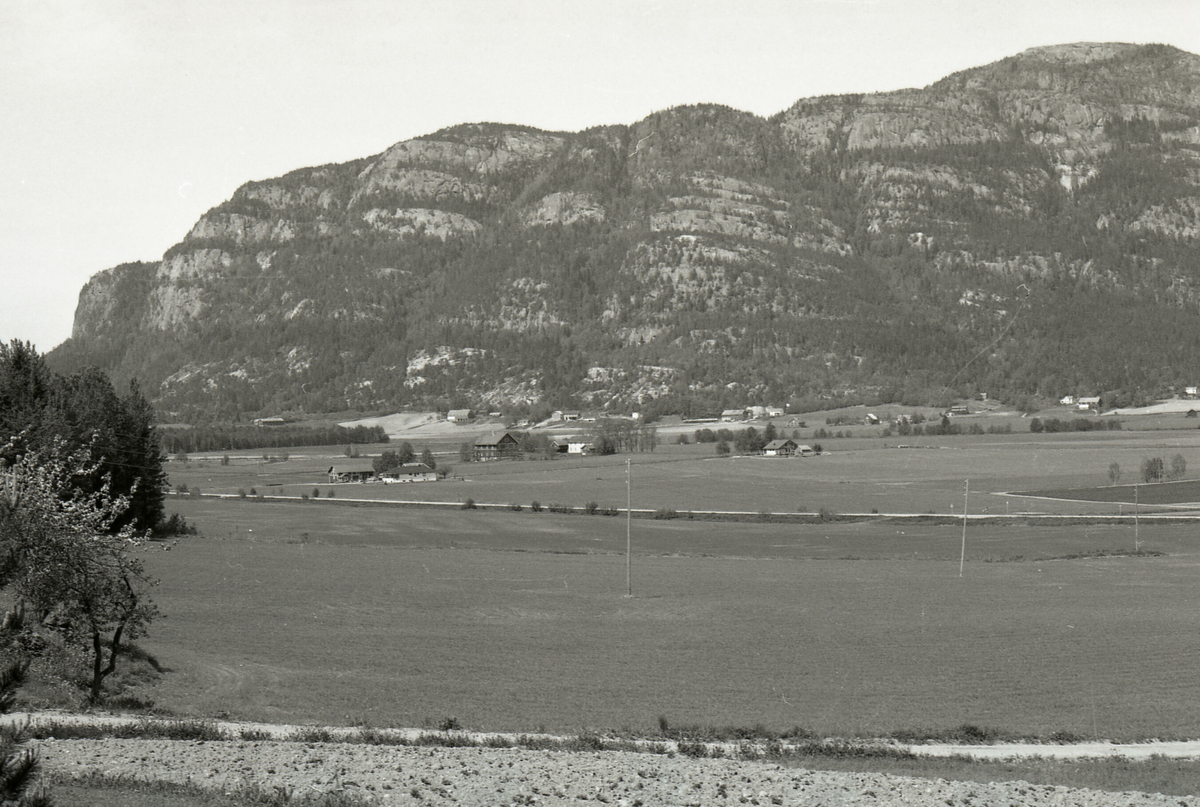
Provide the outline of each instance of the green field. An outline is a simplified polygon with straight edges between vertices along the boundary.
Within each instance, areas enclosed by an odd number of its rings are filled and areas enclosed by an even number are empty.
[[[338,450],[298,449],[285,463],[235,457],[170,464],[171,482],[222,494],[252,487],[291,501],[172,497],[166,503],[204,533],[144,549],[147,566],[163,582],[155,595],[165,615],[141,644],[169,670],[139,693],[169,712],[284,722],[422,726],[453,716],[466,728],[505,730],[657,729],[660,715],[674,725],[800,727],[827,735],[877,734],[975,724],[1023,735],[1117,738],[1200,737],[1200,534],[1194,523],[972,524],[967,532],[965,571],[959,574],[963,527],[886,520],[797,524],[772,522],[757,515],[829,508],[838,512],[961,513],[965,479],[971,479],[971,511],[1114,514],[1122,497],[1094,503],[1044,500],[1005,492],[1102,488],[1114,460],[1133,473],[1143,456],[1194,449],[1200,435],[1126,432],[946,438],[908,449],[860,437],[832,442],[830,455],[809,460],[715,459],[709,446],[668,446],[632,458],[633,506],[676,509],[680,519],[632,521],[632,597],[626,597],[625,518],[531,512],[528,502],[625,506],[625,457],[459,465],[464,480],[412,485],[327,485],[322,476]],[[523,503],[521,512],[346,505],[354,497]],[[720,522],[686,518],[687,510],[746,510],[745,521]],[[316,485],[322,500],[300,501]]]

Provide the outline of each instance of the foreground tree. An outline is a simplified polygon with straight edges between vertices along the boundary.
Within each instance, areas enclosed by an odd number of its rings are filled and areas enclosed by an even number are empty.
[[[154,583],[146,574],[141,561],[129,554],[141,541],[126,519],[131,497],[112,493],[110,480],[105,476],[97,490],[81,489],[75,481],[93,479],[99,465],[88,448],[71,450],[59,439],[49,446],[18,456],[15,463],[0,473],[0,549],[8,559],[8,574],[15,599],[13,613],[32,630],[53,632],[91,656],[89,699],[95,703],[101,699],[103,681],[114,672],[125,641],[136,639],[158,613],[147,592]]]

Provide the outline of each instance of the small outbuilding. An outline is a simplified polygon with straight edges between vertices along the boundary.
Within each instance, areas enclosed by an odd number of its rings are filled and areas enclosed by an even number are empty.
[[[450,409],[447,416],[447,421],[459,423],[471,420],[472,414],[472,410],[468,409]]]

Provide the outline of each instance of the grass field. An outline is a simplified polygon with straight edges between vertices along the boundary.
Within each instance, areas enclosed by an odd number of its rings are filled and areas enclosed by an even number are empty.
[[[985,527],[970,532],[966,575],[959,577],[960,530],[953,528],[881,529],[880,525],[811,525],[643,521],[636,524],[632,598],[626,597],[623,519],[524,513],[449,512],[186,500],[188,519],[205,525],[209,538],[182,538],[170,552],[147,550],[146,563],[163,581],[157,597],[167,615],[142,645],[170,669],[150,693],[167,710],[272,721],[422,725],[455,716],[465,727],[508,730],[654,729],[661,714],[673,724],[798,726],[824,734],[871,734],[972,723],[1040,737],[1063,731],[1086,737],[1197,736],[1200,721],[1194,661],[1200,651],[1200,563],[1191,526],[1144,526],[1141,540],[1167,556],[1048,558],[1132,549],[1132,529],[1125,526],[1048,529]]]

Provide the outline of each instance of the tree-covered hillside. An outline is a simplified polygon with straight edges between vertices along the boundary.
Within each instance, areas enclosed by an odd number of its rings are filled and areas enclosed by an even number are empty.
[[[81,294],[73,338],[48,357],[61,370],[95,362],[119,378],[136,376],[160,409],[186,419],[229,419],[264,413],[420,406],[483,408],[527,403],[700,413],[752,402],[811,407],[837,400],[938,402],[983,392],[1007,400],[1103,392],[1120,404],[1200,382],[1200,188],[1200,58],[1168,47],[1082,44],[1035,50],[951,76],[923,90],[805,99],[769,119],[713,105],[669,109],[630,125],[567,133],[496,124],[469,124],[397,144],[377,156],[247,184],[205,216],[159,263],[126,264],[96,275]]]

